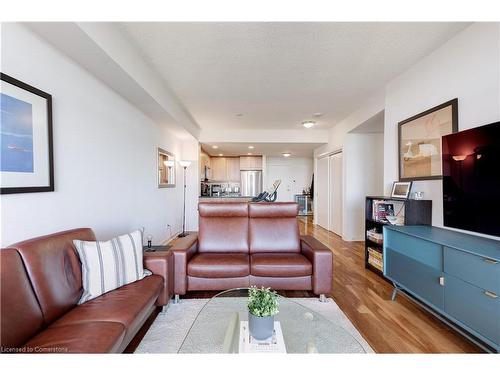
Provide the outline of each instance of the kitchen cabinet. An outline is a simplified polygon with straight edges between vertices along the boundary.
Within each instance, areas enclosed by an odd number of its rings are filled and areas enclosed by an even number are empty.
[[[211,168],[211,159],[209,155],[204,152],[201,152],[200,155],[200,179],[202,180],[205,176],[205,167]]]
[[[215,181],[226,181],[227,175],[227,159],[224,157],[215,157],[211,158],[211,171],[212,177],[211,179]]]
[[[240,180],[240,159],[237,157],[232,157],[230,158],[226,158],[227,177],[227,181],[234,182],[239,182]]]
[[[211,164],[212,180],[216,181],[225,182],[240,182],[240,161],[238,157],[212,157],[211,160]]]
[[[262,170],[262,157],[260,156],[242,156],[238,159],[240,159],[240,170]]]

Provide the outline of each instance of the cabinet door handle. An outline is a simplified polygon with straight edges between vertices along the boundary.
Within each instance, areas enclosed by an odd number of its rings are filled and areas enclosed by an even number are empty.
[[[489,297],[492,298],[496,299],[497,298],[498,298],[497,294],[493,292],[487,290],[483,292],[485,293],[484,294]]]
[[[498,264],[499,262],[495,260],[487,258],[484,258],[484,260],[486,263],[493,264]]]

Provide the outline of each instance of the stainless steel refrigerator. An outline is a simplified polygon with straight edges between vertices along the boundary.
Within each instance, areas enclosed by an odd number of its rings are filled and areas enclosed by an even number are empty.
[[[253,197],[259,195],[262,191],[262,171],[241,171],[241,196],[249,196]]]

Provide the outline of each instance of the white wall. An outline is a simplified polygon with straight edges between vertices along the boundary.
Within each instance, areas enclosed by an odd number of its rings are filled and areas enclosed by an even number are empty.
[[[476,23],[467,28],[408,70],[390,82],[386,87],[385,110],[385,136],[384,179],[385,193],[389,193],[393,182],[398,179],[397,123],[432,107],[454,98],[458,98],[458,115],[459,131],[500,120],[500,88],[499,84],[500,62],[500,28],[498,23]],[[440,180],[415,182],[412,191],[424,191],[426,199],[432,199],[433,203],[432,223],[436,226],[443,226],[442,187]]]
[[[360,106],[352,113],[329,130],[328,143],[314,150],[314,167],[313,167],[315,176],[318,176],[317,159],[323,155],[341,151],[344,145],[345,138],[349,132],[381,112],[384,108],[385,94],[383,89],[373,92],[373,95],[364,103],[360,103]],[[319,198],[317,197],[319,190],[315,188],[315,202]],[[315,210],[314,215],[314,222],[317,223],[317,213]],[[349,172],[344,169],[344,175]],[[346,207],[345,201],[343,206]]]
[[[365,205],[365,197],[371,195],[383,195],[383,171],[384,137],[383,133],[377,134],[364,134],[352,133],[346,135],[343,149],[344,165],[344,179],[343,220],[343,227],[342,236],[345,241],[360,241],[364,239]]]
[[[380,89],[372,94],[366,102],[360,104],[358,108],[343,120],[330,129],[329,133],[328,142],[327,144],[315,150],[314,153],[315,157],[325,154],[341,150],[346,136],[349,132],[373,117],[384,109],[385,93],[383,89]]]
[[[500,23],[475,23],[460,33],[387,84],[384,91],[377,92],[372,98],[364,103],[344,120],[331,129],[329,144],[315,150],[315,157],[347,146],[345,142],[348,132],[370,117],[381,110],[385,110],[384,139],[384,170],[383,175],[384,193],[389,194],[393,182],[398,179],[398,146],[397,123],[405,119],[453,98],[458,98],[459,131],[500,120]],[[415,182],[413,191],[424,191],[426,199],[432,199],[433,203],[432,221],[435,226],[443,226],[442,209],[442,189],[440,180]]]
[[[181,228],[182,171],[177,170],[178,184],[174,189],[157,189],[156,184],[156,146],[161,147],[174,153],[179,159],[190,142],[182,143],[164,127],[156,125],[142,113],[67,57],[40,39],[25,27],[18,24],[2,24],[2,50],[1,71],[51,94],[53,98],[54,160],[55,174],[55,192],[1,195],[1,240],[2,246],[24,239],[61,230],[84,226],[93,228],[99,238],[105,239],[144,226],[147,234],[153,234],[153,243],[159,243],[167,239],[169,235],[166,225],[172,225],[172,235]]]
[[[278,196],[277,201],[294,201],[294,194],[301,194],[303,190],[310,187],[312,179],[313,167],[313,158],[309,158],[291,157],[287,158],[281,157],[267,157],[266,162],[265,171],[266,175],[265,180],[268,186],[263,186],[266,190],[275,180],[280,179],[282,180],[281,184],[278,190]]]

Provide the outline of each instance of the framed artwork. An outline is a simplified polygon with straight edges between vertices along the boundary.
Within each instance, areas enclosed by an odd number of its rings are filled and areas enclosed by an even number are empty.
[[[411,190],[412,183],[413,182],[410,181],[406,182],[394,182],[393,185],[391,193],[391,197],[396,198],[408,198],[409,195]]]
[[[175,187],[176,182],[175,180],[176,176],[175,163],[175,158],[173,154],[161,148],[157,148],[157,154],[158,176],[158,188],[168,188]]]
[[[53,145],[52,124],[52,99],[51,95],[0,72],[0,98],[1,120],[0,125],[1,137],[0,162],[1,184],[0,194],[26,193],[54,191]]]
[[[399,181],[421,180],[442,179],[442,136],[457,132],[458,130],[458,98],[449,101],[403,121],[399,122],[398,126],[399,144]]]

